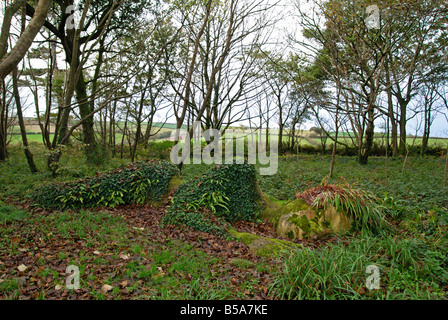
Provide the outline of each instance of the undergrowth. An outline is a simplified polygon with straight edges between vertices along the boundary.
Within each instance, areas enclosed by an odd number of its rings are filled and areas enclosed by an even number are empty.
[[[417,239],[364,237],[341,240],[316,249],[308,247],[292,251],[284,261],[284,268],[278,273],[271,289],[282,299],[328,299],[332,300],[353,299],[385,299],[389,300],[416,299],[442,299],[446,297],[442,287],[448,284],[447,258],[448,247],[446,241],[443,247],[436,250],[429,244]],[[375,266],[379,271],[378,278],[380,288],[367,288],[367,279],[370,275],[366,273],[369,266]]]
[[[142,161],[121,167],[113,171],[74,181],[62,183],[52,183],[37,187],[31,197],[32,201],[44,208],[60,210],[99,207],[113,207],[123,204],[140,204],[149,201],[159,202],[162,196],[169,191],[169,184],[171,179],[177,172],[177,168],[169,162],[161,160],[151,160],[147,161]]]
[[[176,191],[173,197],[171,205],[164,219],[164,224],[183,225],[188,226],[200,231],[223,234],[226,228],[226,222],[242,220],[252,220],[261,209],[260,202],[261,198],[257,188],[256,172],[254,166],[247,164],[230,164],[213,167],[201,175],[182,184]]]

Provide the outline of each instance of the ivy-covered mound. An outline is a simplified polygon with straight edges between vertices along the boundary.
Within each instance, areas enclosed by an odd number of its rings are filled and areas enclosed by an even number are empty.
[[[207,171],[202,175],[183,184],[178,188],[173,196],[172,203],[162,222],[166,225],[183,225],[191,227],[196,230],[206,232],[218,234],[225,234],[227,222],[242,220],[246,220],[250,221],[261,208],[261,197],[257,187],[256,171],[253,165],[245,164],[227,164],[225,165],[219,165]]]
[[[71,182],[47,184],[36,189],[32,196],[32,201],[44,208],[56,210],[101,207],[114,207],[121,204],[128,204],[143,203],[149,201],[157,202],[161,200],[163,195],[169,191],[170,180],[178,171],[177,167],[168,161],[160,160],[147,160],[133,163],[129,165],[121,167],[113,171],[101,174],[91,177]]]

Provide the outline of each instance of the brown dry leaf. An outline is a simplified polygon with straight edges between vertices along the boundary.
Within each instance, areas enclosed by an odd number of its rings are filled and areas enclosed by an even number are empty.
[[[106,284],[102,286],[101,291],[104,295],[105,294],[113,290],[113,286],[107,285]]]
[[[164,270],[160,267],[157,267],[158,272],[159,270],[159,275],[162,276],[164,276],[166,274],[162,271]]]
[[[63,286],[61,285],[56,285],[55,288],[56,291],[59,291],[63,289]]]
[[[22,272],[23,272],[29,268],[27,267],[23,264],[19,266],[18,265],[18,270]]]
[[[129,284],[130,283],[126,280],[125,280],[121,282],[120,285],[123,289],[124,288],[128,286]]]
[[[98,255],[102,254],[98,251],[93,251],[93,254]]]
[[[122,253],[122,254],[119,255],[119,257],[123,260],[127,260],[131,257],[130,256]]]

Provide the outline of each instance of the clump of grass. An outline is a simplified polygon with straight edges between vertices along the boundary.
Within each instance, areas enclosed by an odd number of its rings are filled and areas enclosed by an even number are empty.
[[[0,224],[6,225],[6,224],[21,220],[27,217],[28,213],[24,211],[14,207],[13,206],[5,205],[0,202]]]
[[[446,264],[446,257],[440,257],[437,252],[418,240],[381,238],[377,237],[366,237],[342,242],[330,243],[325,246],[316,249],[307,247],[293,250],[288,257],[284,259],[284,269],[276,275],[270,291],[282,299],[298,299],[317,300],[328,299],[334,300],[351,299],[385,299],[389,300],[398,299],[435,299],[444,298],[445,294],[440,288],[440,284],[446,283],[448,273],[442,266]],[[379,271],[379,288],[371,291],[367,286],[367,279],[371,274],[367,273],[367,266],[377,266]]]
[[[365,269],[369,264],[365,256],[358,256],[355,252],[346,250],[343,245],[335,246],[331,245],[320,250],[309,248],[298,249],[294,250],[284,264],[284,269],[275,280],[273,284],[273,291],[283,299],[296,299],[300,300],[305,299],[338,299],[361,298],[357,289],[363,285],[363,279],[365,279]]]
[[[1,282],[0,283],[0,297],[2,297],[8,299],[12,299],[17,298],[18,294],[18,290],[20,286],[19,281],[16,279],[12,279],[8,280],[5,280]]]
[[[390,231],[390,225],[386,219],[380,203],[381,200],[371,193],[354,187],[348,183],[344,182],[336,184],[331,184],[324,180],[321,184],[302,193],[297,194],[297,199],[303,199],[309,205],[318,209],[326,209],[330,206],[334,207],[338,210],[352,217],[357,228],[364,231],[370,231],[376,233]]]

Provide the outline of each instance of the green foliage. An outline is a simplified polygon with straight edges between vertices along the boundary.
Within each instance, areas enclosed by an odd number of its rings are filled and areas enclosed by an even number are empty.
[[[381,199],[392,197],[398,211],[403,210],[402,215],[407,215],[416,210],[431,210],[435,207],[448,208],[448,198],[442,188],[443,184],[443,174],[445,159],[439,158],[422,158],[409,157],[403,171],[404,159],[396,158],[370,158],[367,166],[358,165],[354,157],[336,157],[334,176],[327,182],[336,183],[342,179],[362,190],[368,191]],[[260,176],[260,188],[264,193],[275,197],[281,200],[292,200],[296,198],[296,194],[305,190],[318,186],[327,176],[330,168],[331,158],[314,156],[290,156],[280,158],[278,174],[271,176]],[[389,209],[387,214],[392,213]]]
[[[390,230],[390,226],[386,219],[379,199],[375,197],[372,193],[356,188],[347,183],[330,184],[325,180],[320,185],[297,195],[300,198],[304,200],[309,204],[314,206],[318,209],[327,208],[332,205],[339,211],[344,213],[352,217],[354,221],[354,225],[361,230],[366,231],[371,231],[376,233]]]
[[[103,165],[106,160],[107,160],[108,156],[106,148],[103,145],[99,144],[95,144],[91,146],[84,145],[83,147],[86,154],[86,157],[87,163],[97,166]]]
[[[407,211],[405,206],[401,205],[399,201],[397,201],[394,197],[390,196],[387,192],[384,195],[383,200],[381,206],[386,216],[389,217],[394,220],[399,220],[404,217]]]
[[[448,258],[421,241],[414,239],[383,238],[369,237],[368,238],[352,239],[345,243],[343,242],[331,243],[321,248],[306,248],[294,250],[284,261],[284,270],[278,273],[272,287],[273,291],[283,299],[415,299],[427,298],[432,299],[442,298],[443,294],[439,288],[439,283],[446,283],[448,273],[445,268]],[[376,265],[380,271],[380,289],[369,291],[366,285],[367,274],[366,270],[369,265]]]
[[[149,158],[156,158],[165,160],[169,160],[170,158],[170,154],[171,150],[174,145],[173,141],[166,140],[164,141],[149,142],[147,147],[148,153]]]
[[[261,198],[257,188],[256,172],[254,166],[247,164],[229,164],[227,165],[217,166],[210,169],[200,176],[185,183],[177,189],[173,197],[172,204],[167,214],[164,219],[164,224],[186,225],[200,231],[216,233],[223,233],[225,229],[225,221],[252,220],[261,208],[260,202]]]
[[[70,182],[49,184],[38,187],[34,192],[31,199],[40,206],[49,209],[70,209],[98,207],[114,207],[121,204],[142,203],[149,201],[160,201],[162,196],[168,191],[171,178],[177,173],[177,168],[172,164],[166,161],[156,160],[144,161],[134,163],[130,165],[121,167],[113,171],[101,174],[88,178]]]
[[[4,205],[0,200],[0,225],[5,224],[11,223],[17,221],[19,221],[27,217],[28,213],[24,211],[8,205]]]

